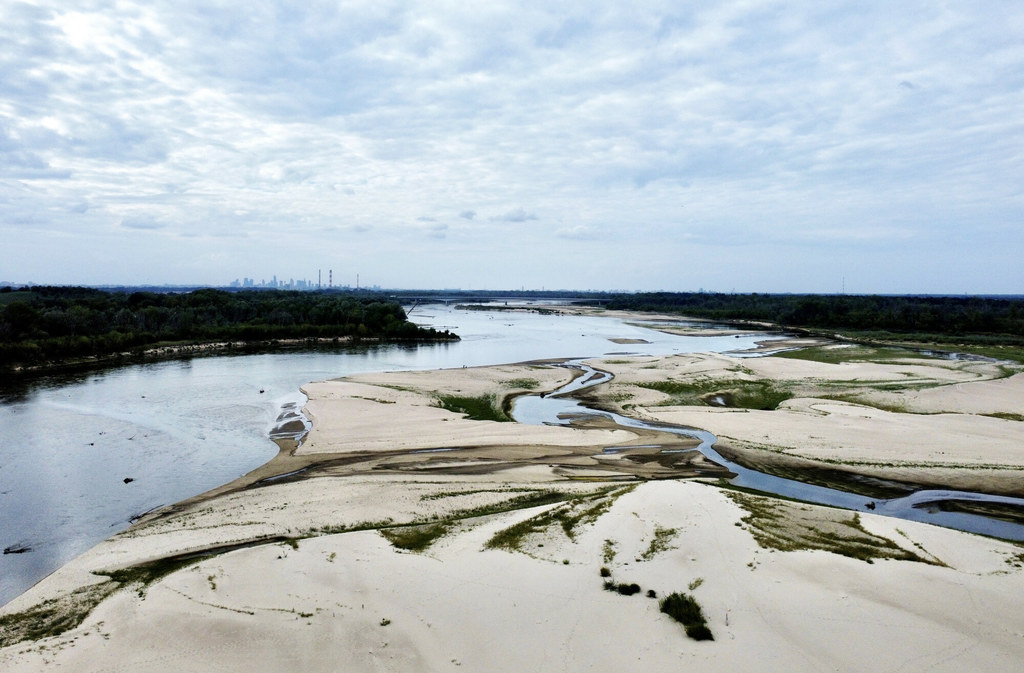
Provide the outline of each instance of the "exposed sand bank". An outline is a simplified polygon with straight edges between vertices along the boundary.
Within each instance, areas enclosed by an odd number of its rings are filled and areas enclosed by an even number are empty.
[[[1024,398],[1024,376],[996,363],[910,358],[896,362],[848,362],[833,364],[785,358],[737,358],[721,355],[699,354],[657,358],[606,360],[599,365],[616,375],[614,380],[592,397],[596,402],[629,415],[710,430],[724,444],[762,465],[775,459],[798,458],[892,479],[1024,496],[1024,425],[1019,418]],[[677,403],[671,395],[648,386],[675,383],[707,382],[708,390],[737,390],[745,384],[764,383],[792,395],[771,411]]]
[[[438,394],[501,398],[527,390],[551,390],[572,375],[564,369],[522,365],[479,369],[368,375],[306,386],[314,430],[301,449],[240,482],[162,512],[97,546],[0,610],[13,615],[91,583],[108,596],[75,629],[0,649],[3,671],[37,671],[59,665],[74,671],[262,670],[435,671],[809,670],[1017,671],[1024,656],[1024,635],[1017,598],[1024,590],[1024,548],[918,523],[736,495],[700,482],[643,478],[698,475],[710,467],[691,457],[659,464],[655,451],[637,448],[607,456],[602,450],[672,440],[661,433],[637,434],[596,424],[578,429],[473,421],[437,406]],[[814,459],[941,462],[943,473],[971,472],[964,465],[1000,464],[994,472],[1015,474],[1024,464],[1021,422],[978,415],[1010,410],[1024,382],[977,363],[820,364],[793,360],[742,360],[720,356],[619,359],[594,363],[617,377],[591,396],[606,406],[627,406],[626,413],[709,428],[764,454],[791,453]],[[701,377],[775,381],[796,395],[771,412],[672,406],[665,394],[638,384]],[[157,579],[116,591],[107,577],[92,574],[191,551],[259,541],[264,542],[202,559]],[[823,387],[891,395],[865,384],[923,385],[927,380],[944,384],[906,392],[907,404],[943,415],[906,414],[811,395]],[[691,593],[702,607],[715,641],[694,642],[644,594]],[[376,528],[444,520],[448,527],[424,552],[415,553],[394,547]],[[496,534],[546,511],[510,548],[486,548]],[[633,597],[602,589],[602,566],[615,582],[638,583],[643,592]],[[522,498],[542,498],[551,491],[577,500],[522,508]],[[943,455],[947,433],[968,433],[954,456]],[[254,486],[261,478],[294,470],[304,471]],[[873,564],[843,554],[875,556]]]

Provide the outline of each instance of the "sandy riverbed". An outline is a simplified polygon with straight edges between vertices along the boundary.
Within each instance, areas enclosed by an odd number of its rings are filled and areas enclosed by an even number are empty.
[[[3,671],[75,670],[456,671],[789,670],[1016,671],[1024,657],[1024,633],[1017,598],[1024,590],[1024,548],[918,523],[731,494],[705,482],[665,477],[715,474],[713,467],[691,457],[666,463],[639,446],[671,439],[616,430],[598,423],[575,429],[468,420],[437,405],[438,394],[495,397],[552,389],[572,376],[567,370],[534,364],[479,369],[368,375],[306,386],[315,429],[303,446],[244,480],[155,515],[86,553],[1,610],[17,617],[1,626],[6,638],[22,625],[105,596],[79,625],[58,635],[26,640],[0,649]],[[706,427],[751,452],[876,463],[917,462],[946,477],[973,472],[967,464],[988,466],[991,476],[1019,474],[1024,462],[1021,422],[980,414],[1011,413],[1024,381],[979,364],[926,361],[829,365],[792,360],[741,360],[720,355],[629,359],[594,363],[617,375],[595,398],[639,416]],[[702,377],[777,381],[795,392],[776,412],[667,405],[665,394],[639,385],[664,379]],[[659,609],[648,593],[689,592],[700,602],[715,640],[696,643]],[[96,573],[208,548],[222,550],[149,582],[120,588]],[[393,546],[377,529],[402,523],[448,521],[447,529],[422,553]],[[885,407],[896,380],[906,383],[904,407],[942,414],[905,414],[851,401],[824,401],[814,392],[844,386]],[[498,533],[549,511],[510,547],[489,545]],[[638,583],[642,593],[630,597],[603,588],[602,566],[615,582]],[[554,491],[576,499],[517,509],[514,499],[541,498]],[[967,433],[969,449],[947,439],[949,433]],[[257,483],[259,478],[296,470],[290,477]],[[820,543],[822,530],[834,532],[831,543]],[[227,552],[226,544],[259,542]]]

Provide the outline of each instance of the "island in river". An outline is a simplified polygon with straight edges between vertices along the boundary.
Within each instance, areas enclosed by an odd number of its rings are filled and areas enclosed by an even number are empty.
[[[300,446],[284,444],[276,460],[230,485],[152,514],[73,561],[3,608],[0,657],[4,671],[35,671],[56,663],[78,670],[283,670],[422,671],[447,670],[798,670],[1012,671],[1024,657],[1018,598],[1024,588],[1024,547],[1008,542],[912,521],[779,499],[726,487],[727,471],[692,450],[697,442],[658,429],[624,428],[590,416],[563,427],[480,420],[450,407],[476,400],[503,412],[517,395],[554,391],[578,374],[552,362],[363,375],[305,385],[313,429]],[[589,405],[652,421],[706,428],[718,434],[721,451],[772,470],[861,486],[865,502],[908,483],[1019,495],[1024,459],[1019,401],[1024,398],[1024,375],[1012,364],[950,360],[835,346],[809,351],[806,359],[690,354],[655,357],[619,356],[588,362],[615,377],[580,393]],[[669,594],[689,595],[699,606],[713,641],[696,641],[659,607]]]

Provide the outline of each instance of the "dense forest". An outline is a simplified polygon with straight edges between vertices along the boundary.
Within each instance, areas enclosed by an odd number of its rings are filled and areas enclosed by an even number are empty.
[[[135,352],[163,343],[200,343],[225,340],[248,342],[262,342],[284,339],[343,338],[357,339],[420,340],[456,339],[455,335],[413,325],[398,303],[371,296],[331,293],[274,291],[250,291],[230,292],[208,289],[179,294],[143,292],[113,292],[77,287],[34,287],[21,290],[0,288],[0,367],[35,365],[77,358]]]
[[[957,296],[778,295],[772,294],[665,293],[643,293],[616,296],[598,303],[611,309],[654,311],[725,321],[749,321],[768,322],[783,326],[816,329],[957,337],[982,337],[1010,343],[1024,341],[1024,299]]]

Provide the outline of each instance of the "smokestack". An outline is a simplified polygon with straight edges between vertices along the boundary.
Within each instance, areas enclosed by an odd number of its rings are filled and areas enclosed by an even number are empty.
[[[329,270],[329,288],[333,288],[333,269]]]

